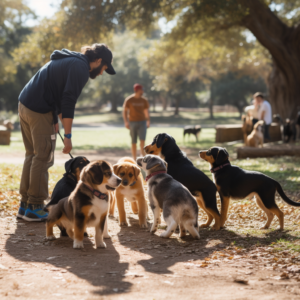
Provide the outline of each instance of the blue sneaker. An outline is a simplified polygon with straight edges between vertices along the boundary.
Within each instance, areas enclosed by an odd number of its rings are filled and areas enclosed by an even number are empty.
[[[44,211],[44,204],[38,204],[40,205],[34,204],[29,204],[27,208],[23,217],[24,220],[29,221],[44,221],[47,219],[48,215],[48,213]]]
[[[23,218],[25,214],[26,209],[28,208],[28,204],[26,202],[22,202],[21,200],[20,205],[17,215],[17,219],[18,218],[24,219]]]

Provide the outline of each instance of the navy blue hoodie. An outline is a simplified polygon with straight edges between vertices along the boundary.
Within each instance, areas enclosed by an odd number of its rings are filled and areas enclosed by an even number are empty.
[[[57,123],[57,115],[62,113],[62,118],[74,118],[74,111],[77,100],[89,78],[89,72],[90,68],[88,58],[83,54],[65,49],[61,50],[63,51],[55,50],[50,57],[51,61],[46,64],[34,75],[21,92],[19,96],[19,100],[24,106],[33,111],[39,113],[44,113],[53,112],[54,119],[54,123]]]

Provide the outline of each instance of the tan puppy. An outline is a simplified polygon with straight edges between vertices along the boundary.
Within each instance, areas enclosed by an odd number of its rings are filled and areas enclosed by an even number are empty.
[[[122,179],[121,185],[116,189],[115,193],[119,214],[119,221],[121,226],[128,226],[124,204],[125,197],[131,204],[132,212],[139,215],[139,223],[141,228],[148,228],[146,217],[147,217],[147,202],[146,202],[143,184],[143,177],[140,169],[136,163],[133,159],[128,157],[123,157],[125,158],[120,159],[117,164],[113,166],[114,173]]]
[[[253,117],[248,114],[246,115],[242,115],[242,122],[243,120],[242,129],[244,137],[244,142],[246,146],[247,144],[247,136],[251,133],[253,128],[252,118]]]
[[[87,227],[95,227],[95,241],[96,247],[107,247],[102,238],[109,238],[106,216],[108,211],[111,193],[120,184],[121,179],[114,174],[112,166],[107,162],[99,160],[89,163],[82,171],[80,175],[80,180],[71,195],[59,201],[58,204],[50,206],[46,226],[46,235],[47,239],[55,239],[53,232],[53,226],[56,224],[66,228],[67,233],[74,241],[73,248],[84,248],[83,243],[84,233]]]
[[[262,130],[262,127],[264,123],[264,121],[260,120],[262,121],[258,121],[254,126],[253,130],[250,135],[248,135],[246,142],[246,146],[253,147],[259,147],[260,144],[262,148],[263,146],[264,138]]]

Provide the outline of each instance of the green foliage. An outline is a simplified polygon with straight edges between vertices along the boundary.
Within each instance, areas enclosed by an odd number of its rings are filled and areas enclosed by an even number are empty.
[[[211,97],[216,105],[223,105],[230,104],[238,108],[239,112],[242,113],[245,106],[249,105],[248,98],[252,96],[255,92],[260,91],[266,93],[267,89],[264,81],[260,78],[254,79],[250,77],[245,75],[241,76],[235,73],[230,72],[225,74],[216,80],[212,81],[211,88]]]
[[[18,102],[17,100],[19,93],[30,77],[31,73],[25,66],[20,66],[14,63],[11,54],[14,49],[19,46],[24,37],[32,31],[22,25],[25,18],[33,15],[29,9],[25,6],[21,0],[13,0],[9,1],[5,0],[0,2],[0,77],[0,110],[16,110]]]

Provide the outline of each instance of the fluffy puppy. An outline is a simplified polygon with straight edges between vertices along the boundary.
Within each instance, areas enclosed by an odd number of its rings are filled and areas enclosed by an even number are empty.
[[[160,211],[163,210],[163,215],[164,219],[167,224],[167,230],[160,235],[160,237],[169,238],[175,230],[179,224],[180,228],[180,237],[186,236],[186,230],[196,239],[200,239],[198,224],[198,206],[196,201],[187,188],[167,174],[167,163],[159,157],[154,155],[147,155],[144,157],[137,158],[138,165],[144,169],[147,175],[146,180],[148,184],[148,196],[153,213],[154,219],[151,229],[151,233],[154,233],[157,229],[160,218]]]
[[[60,200],[66,197],[69,197],[76,187],[77,183],[80,178],[80,174],[83,168],[91,162],[87,158],[82,156],[78,156],[69,160],[65,163],[65,168],[66,172],[63,176],[57,183],[52,193],[50,202],[45,206],[44,211],[48,212],[50,206],[57,204]],[[61,231],[61,236],[68,236],[64,227],[58,226]]]
[[[281,231],[284,227],[284,214],[278,207],[275,201],[275,193],[277,191],[283,200],[288,204],[296,207],[300,207],[300,203],[293,201],[287,197],[279,183],[273,179],[259,172],[245,170],[231,165],[228,159],[229,155],[225,149],[220,147],[213,147],[208,150],[202,151],[199,152],[200,157],[210,163],[215,183],[221,198],[221,226],[223,227],[227,218],[230,199],[234,199],[237,200],[255,196],[257,204],[267,215],[267,223],[260,229],[268,229],[274,217],[274,213],[278,217]]]
[[[133,213],[138,214],[139,218],[139,224],[141,228],[147,228],[147,204],[144,191],[143,184],[143,177],[140,169],[136,163],[133,159],[128,157],[124,157],[119,160],[118,163],[113,166],[114,173],[122,179],[120,186],[116,189],[115,194],[118,209],[119,213],[119,221],[121,226],[128,226],[126,218],[126,214],[124,206],[124,202],[125,198],[131,203]]]
[[[253,130],[250,135],[247,136],[246,145],[246,146],[253,147],[259,147],[260,144],[262,148],[263,146],[264,137],[263,134],[263,129],[264,121],[262,120],[260,121],[259,121],[254,125]]]
[[[99,160],[88,164],[82,171],[80,175],[80,180],[75,189],[70,196],[61,200],[55,205],[49,207],[50,211],[46,223],[46,237],[49,239],[54,239],[53,230],[53,226],[56,224],[66,228],[67,234],[74,240],[73,244],[73,248],[83,248],[83,241],[84,233],[87,227],[95,227],[95,241],[96,247],[106,247],[102,237],[109,237],[107,226],[106,217],[108,210],[111,192],[116,189],[122,180],[114,174],[112,167],[108,162]]]

